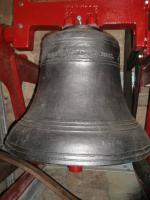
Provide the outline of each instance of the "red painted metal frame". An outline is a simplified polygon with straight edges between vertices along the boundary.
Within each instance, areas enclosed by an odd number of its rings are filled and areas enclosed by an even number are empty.
[[[4,33],[5,27],[2,25],[0,25],[0,77],[0,81],[2,81],[8,89],[12,103],[13,109],[15,115],[15,119],[18,120],[25,111],[26,110],[25,105],[22,89],[22,83],[23,81],[32,83],[36,83],[38,75],[38,66],[31,62],[27,60],[27,58],[23,55],[19,55],[15,54],[14,50],[4,39]],[[27,173],[24,173],[9,189],[9,190],[0,197],[0,200],[17,200],[23,193],[26,189],[32,182],[35,178],[33,176]]]
[[[71,24],[73,25],[78,23],[76,17],[81,15],[83,24],[95,24],[101,28],[114,29],[131,29],[134,31],[135,41],[135,48],[145,48],[145,52],[148,56],[150,53],[150,32],[148,29],[149,24],[148,23],[150,6],[147,0],[110,0],[112,1],[104,0],[87,0],[83,1],[79,0],[52,0],[48,2],[33,2],[30,0],[14,0],[14,18],[12,27],[6,28],[5,33],[5,39],[10,42],[12,42],[15,48],[31,50],[33,46],[33,36],[35,30],[53,30],[62,29],[62,26]]]
[[[27,60],[24,56],[15,54],[14,50],[9,44],[5,42],[4,37],[4,31],[5,27],[1,25],[0,28],[0,76],[0,80],[4,83],[8,90],[10,94],[11,99],[16,120],[25,112],[25,105],[22,90],[22,82],[24,81],[34,83],[36,83],[38,72],[38,66],[31,62]]]
[[[33,181],[34,179],[34,177],[29,174],[25,172],[23,175],[21,175],[17,181],[3,194],[1,198],[0,196],[0,200],[16,200],[20,198],[22,194],[26,191],[27,187],[29,187]]]

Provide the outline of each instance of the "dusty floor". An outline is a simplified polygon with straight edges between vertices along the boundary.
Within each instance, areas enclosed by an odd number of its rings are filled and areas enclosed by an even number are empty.
[[[118,171],[102,171],[98,169],[99,170],[86,170],[81,173],[77,174],[73,174],[69,172],[66,168],[59,168],[53,169],[55,168],[48,167],[47,172],[58,181],[66,187],[72,192],[76,195],[83,200],[146,200],[143,195],[140,187],[136,179],[134,172]],[[33,186],[27,194],[26,192],[26,199],[28,195],[28,199],[33,200],[59,200],[59,198],[53,193],[47,190],[44,186],[37,182],[34,182]],[[22,198],[21,200],[26,200],[24,199]]]

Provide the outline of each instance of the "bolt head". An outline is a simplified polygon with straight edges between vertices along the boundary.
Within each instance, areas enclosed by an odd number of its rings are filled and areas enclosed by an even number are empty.
[[[77,16],[77,19],[80,20],[83,18],[81,16]]]
[[[143,54],[139,54],[138,58],[139,56],[139,59],[143,58]]]
[[[24,6],[24,2],[22,1],[20,1],[19,4],[20,7],[23,7]]]
[[[82,25],[82,17],[80,16],[78,16],[76,17],[80,25],[81,23]]]
[[[24,25],[23,27],[23,24],[18,24],[18,28],[21,29],[23,29]]]

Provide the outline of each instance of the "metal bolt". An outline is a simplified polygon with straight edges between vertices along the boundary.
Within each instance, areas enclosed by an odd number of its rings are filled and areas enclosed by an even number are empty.
[[[82,17],[81,16],[77,16],[77,19],[80,25],[82,24]]]
[[[140,59],[143,58],[143,54],[139,54],[138,58]]]
[[[23,27],[23,24],[18,24],[18,28],[21,29],[23,29],[24,25]]]
[[[148,5],[149,4],[149,0],[145,0],[145,4]]]
[[[24,2],[22,1],[20,1],[19,4],[20,7],[23,7],[24,6]]]
[[[144,41],[147,42],[147,37],[146,38],[145,36]]]

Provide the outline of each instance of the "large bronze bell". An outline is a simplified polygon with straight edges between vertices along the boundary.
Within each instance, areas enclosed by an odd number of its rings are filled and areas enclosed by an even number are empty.
[[[83,25],[78,25],[46,36],[43,42],[42,49],[41,63],[39,80],[35,95],[31,104],[28,110],[22,118],[13,127],[6,138],[5,147],[7,151],[23,159],[31,160],[54,164],[90,166],[99,165],[110,165],[126,163],[140,160],[148,156],[150,149],[150,140],[144,131],[131,115],[125,102],[121,89],[119,66],[119,46],[117,41],[110,35],[89,26]]]

